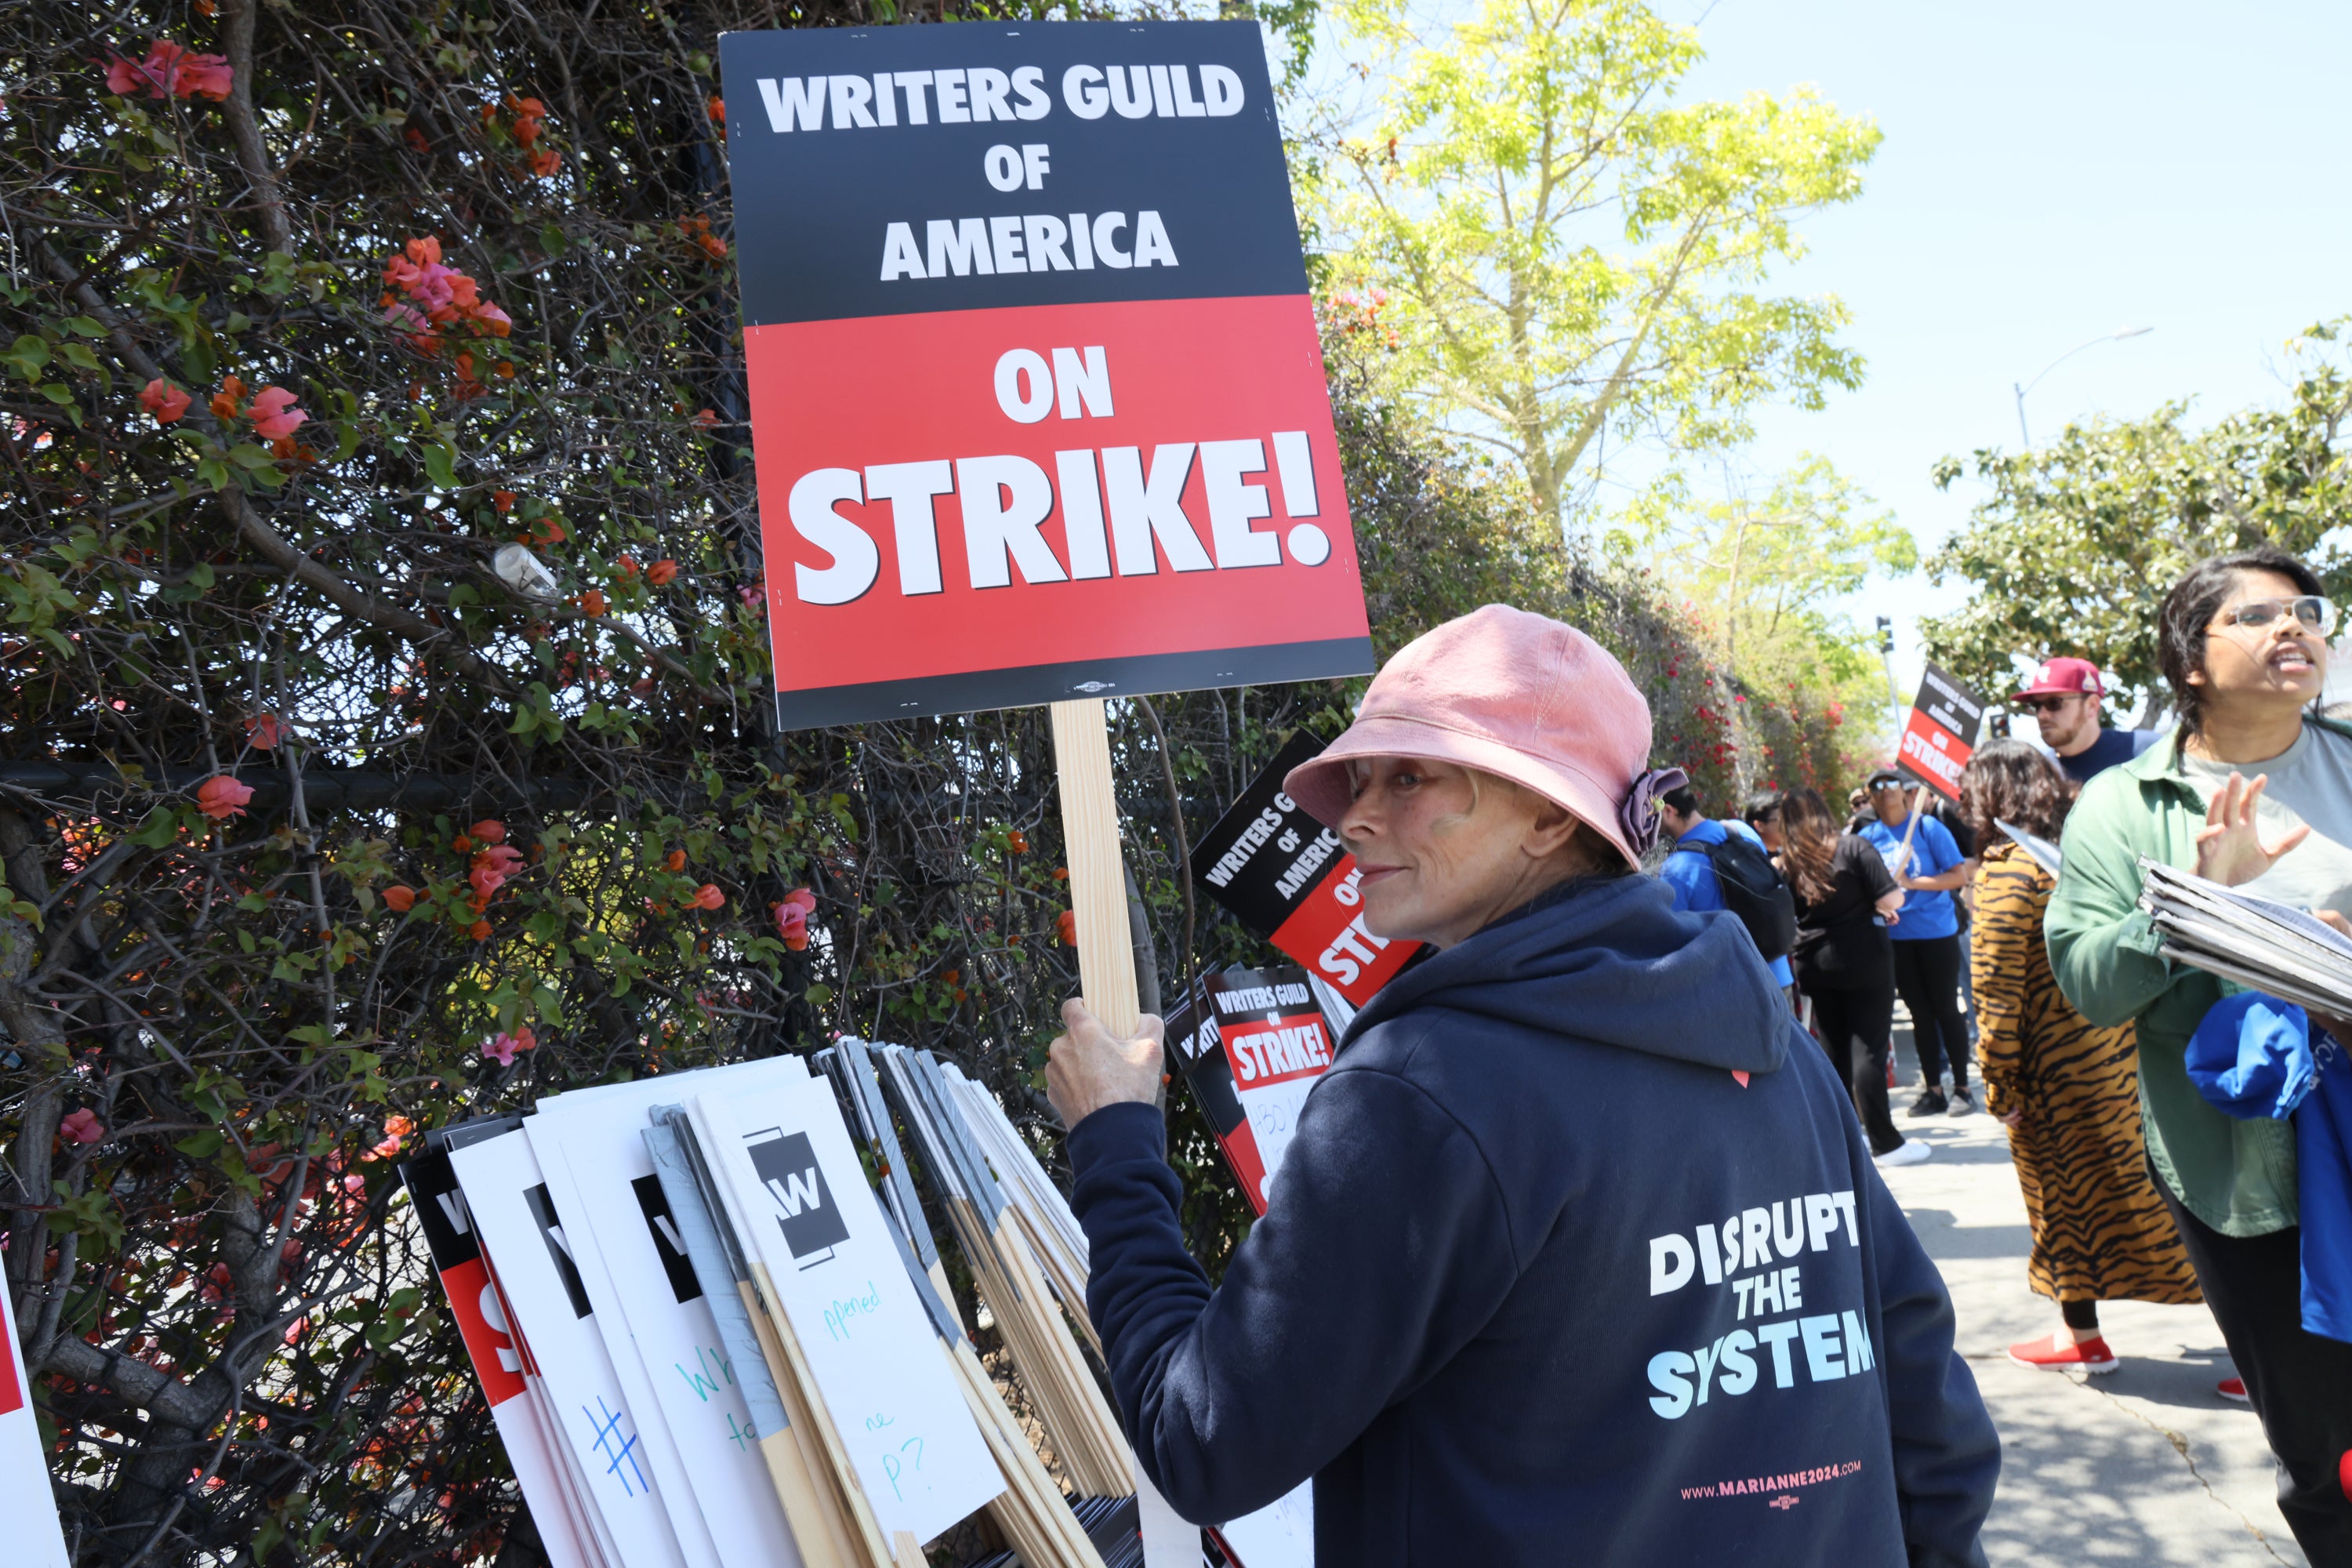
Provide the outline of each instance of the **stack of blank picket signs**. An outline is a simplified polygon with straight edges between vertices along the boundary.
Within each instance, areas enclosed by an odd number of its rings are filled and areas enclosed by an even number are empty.
[[[844,1039],[815,1060],[783,1058],[560,1094],[528,1117],[453,1128],[406,1173],[436,1262],[551,1562],[569,1568],[921,1568],[924,1544],[983,1508],[1009,1549],[988,1562],[1039,1568],[1116,1568],[1140,1562],[1132,1457],[1085,1352],[1087,1247],[1075,1215],[986,1089],[921,1053]],[[926,1194],[956,1239],[1032,1407],[1038,1438],[1008,1408],[960,1321],[922,1203]],[[1038,1452],[1040,1443],[1079,1496],[1066,1498]],[[1278,1568],[1284,1550],[1245,1568]]]

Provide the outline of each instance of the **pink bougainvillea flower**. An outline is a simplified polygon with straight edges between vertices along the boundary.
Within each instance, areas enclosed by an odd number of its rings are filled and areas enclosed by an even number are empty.
[[[723,892],[716,885],[705,883],[698,887],[693,900],[694,907],[705,910],[717,910],[724,907],[726,900]]]
[[[58,1128],[60,1135],[76,1142],[86,1144],[97,1142],[105,1136],[106,1130],[92,1111],[87,1109],[79,1109],[62,1117]]]
[[[253,789],[227,774],[216,774],[205,780],[195,792],[199,809],[205,816],[222,822],[244,813],[246,805],[254,794]]]
[[[775,909],[775,916],[781,938],[788,949],[794,952],[804,951],[808,945],[807,920],[817,905],[814,896],[806,887],[793,890]]]
[[[477,893],[486,900],[494,895],[521,863],[522,856],[510,846],[494,843],[474,855],[468,879]]]
[[[226,99],[231,89],[234,73],[225,56],[191,54],[170,38],[155,39],[143,61],[135,63],[118,55],[108,65],[106,84],[109,90],[125,98],[141,91],[153,99],[205,97],[218,102]]]
[[[249,745],[259,750],[273,750],[280,742],[283,732],[280,721],[274,714],[265,713],[249,719],[244,721]]]
[[[485,844],[503,844],[508,837],[508,830],[501,821],[495,819],[485,819],[471,826],[467,830],[469,836]]]
[[[264,439],[273,441],[289,437],[310,417],[295,405],[297,394],[274,385],[265,387],[255,394],[246,416],[253,424],[257,434]]]
[[[501,1031],[481,1047],[484,1058],[496,1060],[502,1066],[510,1066],[517,1053],[534,1048],[537,1042],[530,1027],[524,1026],[510,1033]]]
[[[139,395],[138,402],[154,416],[159,424],[169,425],[182,418],[193,401],[191,395],[162,377],[149,382]]]

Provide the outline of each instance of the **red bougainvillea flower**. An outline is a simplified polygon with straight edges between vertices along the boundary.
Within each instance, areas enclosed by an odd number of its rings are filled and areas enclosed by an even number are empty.
[[[1077,927],[1075,910],[1063,910],[1057,918],[1057,931],[1060,941],[1066,945],[1075,947],[1077,943]]]
[[[488,940],[492,933],[492,928],[487,920],[477,919],[468,929],[468,934],[471,940],[480,942]]]
[[[401,1151],[404,1137],[414,1131],[414,1124],[406,1118],[396,1114],[386,1118],[384,1138],[361,1155],[362,1162],[370,1162],[395,1157]]]
[[[688,859],[683,849],[675,849],[668,852],[664,860],[665,868],[673,872],[683,871]]]
[[[264,439],[273,441],[290,437],[310,416],[294,405],[298,395],[272,384],[256,393],[246,416],[254,425],[256,434]]]
[[[413,908],[418,896],[415,890],[404,885],[394,885],[386,889],[382,895],[385,905],[396,912],[405,914]]]
[[[191,395],[163,378],[156,378],[149,383],[139,395],[138,402],[154,416],[159,424],[169,425],[182,418],[193,401]]]
[[[578,601],[579,606],[583,614],[592,618],[603,616],[607,611],[607,602],[601,591],[591,589],[581,595]]]
[[[1056,867],[1052,873],[1052,879],[1057,881],[1066,881],[1068,877],[1068,869],[1065,867]]]
[[[502,844],[507,840],[508,831],[503,823],[496,819],[485,819],[473,825],[467,830],[470,837],[483,843],[492,845]]]
[[[75,1142],[86,1144],[97,1142],[104,1137],[106,1130],[92,1111],[87,1109],[79,1109],[61,1118],[58,1126],[58,1134]]]
[[[713,409],[707,407],[696,412],[691,422],[698,428],[709,429],[716,426],[719,422],[718,416]]]
[[[725,907],[726,900],[722,891],[716,885],[705,883],[698,887],[693,900],[693,906],[703,910],[717,910]]]
[[[234,816],[244,815],[246,804],[254,793],[252,788],[226,774],[217,774],[207,779],[197,788],[196,796],[199,809],[205,816],[216,821],[225,821]]]
[[[708,99],[707,107],[710,118],[714,123],[723,127],[726,120],[726,112],[723,100],[720,97],[714,95]]]
[[[236,376],[232,374],[225,377],[221,390],[209,398],[208,407],[215,416],[223,420],[233,420],[240,416],[246,388],[245,384]]]
[[[533,175],[541,178],[551,177],[562,166],[562,155],[551,148],[539,147],[531,150],[527,160],[527,165]]]
[[[510,512],[518,498],[517,493],[509,490],[498,489],[492,492],[492,500],[495,510],[501,515]]]
[[[699,216],[691,216],[679,220],[678,226],[681,233],[713,259],[724,259],[729,253],[728,242],[711,232],[709,219]]]
[[[739,595],[744,604],[755,612],[763,613],[766,600],[766,592],[763,584],[748,584],[739,589]]]
[[[678,573],[677,563],[672,559],[665,559],[653,563],[646,570],[646,581],[654,587],[665,586],[675,580]]]
[[[245,724],[248,744],[258,750],[273,750],[282,739],[282,729],[279,720],[273,714],[265,713],[246,720]]]
[[[500,1032],[481,1047],[484,1058],[497,1061],[502,1066],[510,1065],[518,1053],[534,1048],[537,1043],[532,1031],[528,1026],[510,1032]]]
[[[128,98],[142,91],[152,99],[205,97],[217,102],[226,100],[231,89],[234,73],[225,56],[191,54],[170,38],[154,39],[144,60],[135,63],[118,55],[108,65],[106,81],[109,91]]]
[[[775,917],[781,937],[788,949],[796,952],[804,951],[808,945],[807,920],[817,905],[814,895],[804,887],[792,891],[782,903],[775,906]]]
[[[1030,847],[1024,832],[1014,828],[1007,834],[1008,847],[1013,854],[1025,854]]]
[[[625,580],[636,575],[640,570],[639,564],[631,554],[625,552],[618,556],[615,563],[619,576]]]

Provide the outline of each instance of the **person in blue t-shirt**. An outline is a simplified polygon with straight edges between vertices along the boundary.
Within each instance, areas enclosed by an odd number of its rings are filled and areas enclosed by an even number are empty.
[[[1891,931],[1895,986],[1909,1014],[1923,1087],[1910,1114],[1964,1113],[1974,1109],[1968,1084],[1969,1041],[1960,1000],[1961,950],[1954,893],[1969,878],[1967,859],[1945,825],[1923,813],[1913,834],[1910,827],[1910,793],[1900,774],[1890,769],[1874,774],[1867,784],[1875,818],[1859,830],[1887,862],[1896,882],[1908,892]],[[1899,865],[1906,834],[1912,835],[1908,860]],[[1948,1098],[1940,1084],[1948,1071],[1953,1087]]]
[[[1696,794],[1686,784],[1661,796],[1661,819],[1665,831],[1675,840],[1675,850],[1667,856],[1657,873],[1673,892],[1675,910],[1697,912],[1727,909],[1713,863],[1699,847],[1724,843],[1734,832],[1762,848],[1767,847],[1762,837],[1745,822],[1710,820],[1701,813]],[[1785,954],[1771,959],[1769,965],[1777,983],[1788,993],[1794,985],[1789,959]]]

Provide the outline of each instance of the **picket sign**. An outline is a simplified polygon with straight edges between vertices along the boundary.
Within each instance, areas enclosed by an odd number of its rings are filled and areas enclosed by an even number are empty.
[[[11,1568],[69,1568],[30,1386],[19,1352],[19,1340],[7,1289],[0,1283],[0,1519],[8,1521]]]
[[[801,1559],[757,1448],[739,1359],[730,1353],[697,1279],[642,1134],[648,1110],[678,1092],[669,1079],[656,1077],[621,1087],[624,1091],[593,1098],[568,1094],[549,1098],[525,1126],[562,1210],[575,1194],[581,1222],[567,1233],[593,1310],[591,1316],[621,1374],[633,1409],[657,1415],[680,1462],[679,1474],[722,1568],[799,1568]],[[800,1060],[783,1058],[718,1069],[705,1082],[803,1081]]]

